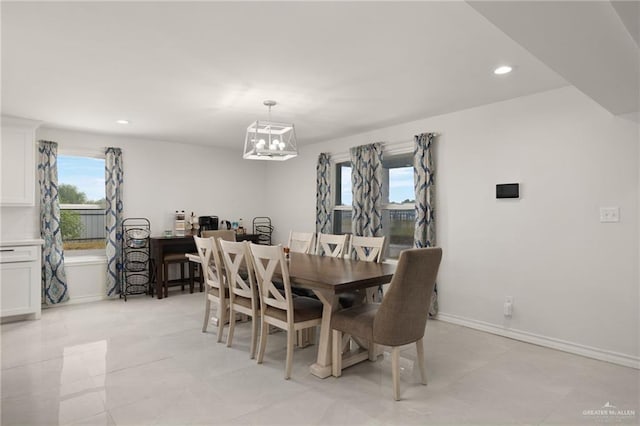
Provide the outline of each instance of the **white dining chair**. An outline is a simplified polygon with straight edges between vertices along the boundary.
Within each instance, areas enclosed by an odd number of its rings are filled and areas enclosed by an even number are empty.
[[[258,289],[255,281],[250,249],[247,242],[230,242],[219,238],[217,241],[219,245],[224,263],[229,289],[229,329],[227,339],[227,346],[231,347],[233,340],[236,321],[236,312],[250,316],[252,320],[252,328],[250,352],[250,359],[255,358],[258,335],[258,327],[260,319],[259,298]]]
[[[304,253],[309,254],[313,253],[314,233],[296,232],[290,231],[288,243],[289,250],[292,252]]]
[[[252,255],[253,264],[258,280],[261,298],[261,318],[262,322],[257,363],[262,364],[267,342],[269,324],[287,332],[287,347],[285,373],[285,380],[291,377],[293,352],[297,330],[313,328],[321,324],[323,307],[322,303],[318,300],[301,296],[293,297],[287,263],[281,246],[270,246],[258,245],[251,243],[250,247]],[[284,292],[278,289],[273,281],[275,272],[279,271],[278,278],[282,280]]]
[[[201,269],[207,290],[205,293],[205,308],[202,332],[206,332],[211,318],[211,304],[214,303],[217,308],[217,325],[218,331],[217,341],[221,343],[224,326],[228,317],[229,293],[224,272],[223,265],[216,243],[213,237],[203,238],[194,236],[197,252],[200,257]]]
[[[348,244],[348,234],[339,235],[318,233],[317,239],[316,254],[319,255],[324,255],[334,257],[342,257]]]
[[[357,260],[361,260],[380,263],[382,258],[385,240],[385,236],[379,237],[351,236],[348,250],[347,251],[351,258]]]
[[[382,261],[382,256],[384,251],[385,237],[373,237],[351,236],[347,252],[352,260],[360,260],[378,263]],[[385,286],[366,288],[366,303],[379,302],[382,300]]]

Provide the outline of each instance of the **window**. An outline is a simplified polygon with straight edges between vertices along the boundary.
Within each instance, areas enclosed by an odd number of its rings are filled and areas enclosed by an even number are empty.
[[[397,259],[401,250],[413,247],[415,220],[415,195],[413,177],[413,154],[404,154],[383,159],[383,204],[383,220],[382,224],[384,234],[387,238],[387,247],[385,257]]]
[[[413,241],[415,221],[415,197],[413,179],[412,153],[392,156],[383,160],[383,184],[382,191],[383,201],[382,222],[383,232],[387,239],[387,245],[385,257],[397,259],[401,250],[413,247]],[[352,207],[351,168],[351,162],[342,162],[336,164],[336,192],[333,222],[334,234],[351,233]]]
[[[58,155],[58,189],[61,212],[61,228],[64,250],[69,254],[77,255],[82,254],[102,254],[106,244],[105,219],[104,213],[105,207],[105,163],[104,158],[100,158],[84,156]]]
[[[351,233],[352,207],[351,167],[351,162],[343,162],[336,165],[336,188],[340,188],[336,193],[336,200],[334,210],[333,222],[334,234],[340,234]]]

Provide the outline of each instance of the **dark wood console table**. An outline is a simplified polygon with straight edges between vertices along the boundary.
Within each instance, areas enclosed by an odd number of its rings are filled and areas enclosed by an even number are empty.
[[[196,249],[195,242],[192,234],[179,237],[175,236],[167,237],[150,237],[150,244],[152,264],[155,272],[153,274],[155,282],[155,294],[158,299],[163,299],[162,282],[162,260],[166,254],[183,253],[196,253]],[[258,244],[259,234],[238,234],[236,237],[237,241],[242,241],[247,240]]]

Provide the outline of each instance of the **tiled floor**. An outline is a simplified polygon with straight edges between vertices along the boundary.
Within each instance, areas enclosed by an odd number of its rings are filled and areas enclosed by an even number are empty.
[[[295,351],[293,379],[284,381],[285,338],[282,332],[270,335],[264,365],[258,365],[248,356],[250,324],[238,325],[233,349],[217,343],[214,326],[205,335],[200,331],[203,306],[202,294],[176,294],[160,301],[139,295],[125,302],[117,300],[45,310],[40,321],[26,321],[2,325],[2,425],[86,424],[91,425],[169,425],[214,424],[233,425],[432,424],[638,424],[640,371],[551,350],[436,321],[428,322],[425,347],[429,386],[420,386],[413,345],[403,351],[400,403],[392,400],[390,360],[387,353],[375,363],[366,362],[345,370],[341,379],[311,377],[308,367],[315,358],[315,346]],[[621,415],[595,415],[607,402],[617,407]]]

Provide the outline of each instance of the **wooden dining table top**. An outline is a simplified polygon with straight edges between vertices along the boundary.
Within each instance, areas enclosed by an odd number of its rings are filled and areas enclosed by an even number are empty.
[[[290,278],[292,285],[310,289],[322,290],[335,294],[389,283],[397,267],[392,264],[371,262],[291,252],[290,258],[287,262]]]

